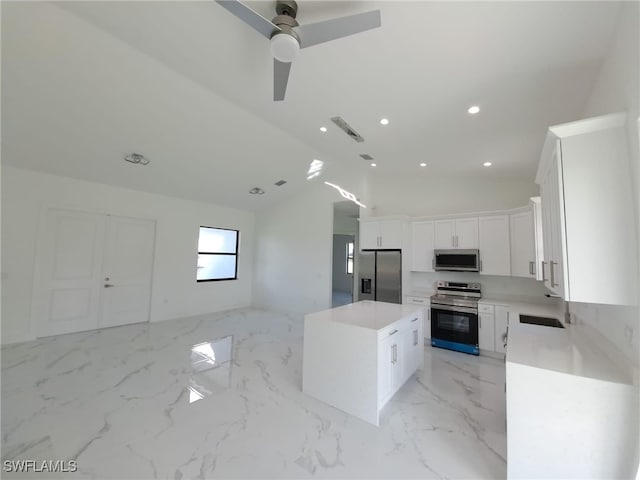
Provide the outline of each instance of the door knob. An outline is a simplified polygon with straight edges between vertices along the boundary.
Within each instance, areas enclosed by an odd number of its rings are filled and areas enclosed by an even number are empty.
[[[104,288],[110,288],[115,286],[112,284],[106,284],[105,283]]]

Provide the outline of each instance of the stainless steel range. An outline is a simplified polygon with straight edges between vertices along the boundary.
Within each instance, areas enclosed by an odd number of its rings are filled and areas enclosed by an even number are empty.
[[[436,294],[431,297],[431,339],[432,346],[454,350],[479,356],[478,335],[478,301],[481,297],[481,287],[479,283],[436,281]]]

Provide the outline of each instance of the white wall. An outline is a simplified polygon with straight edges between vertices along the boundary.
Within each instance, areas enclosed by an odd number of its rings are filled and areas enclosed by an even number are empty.
[[[156,220],[156,241],[152,283],[151,322],[251,305],[255,218],[254,213],[203,203],[146,193],[100,184],[8,167],[2,167],[2,342],[7,343],[31,339],[30,322],[37,229],[42,212],[47,206],[152,219]],[[195,283],[198,229],[200,225],[216,226],[240,230],[238,280],[232,281]]]
[[[432,273],[424,272],[410,272],[411,289],[404,292],[409,295],[413,291],[417,293],[435,291],[435,282],[439,280],[469,282],[479,282],[481,285],[482,295],[486,297],[502,296],[521,297],[534,297],[542,301],[545,300],[544,294],[551,293],[546,289],[542,283],[533,279],[505,276],[492,276],[469,272],[436,272]]]
[[[354,235],[358,234],[359,223],[357,218],[339,214],[334,211],[334,222],[333,231],[335,234]]]
[[[374,216],[397,215],[421,216],[479,212],[483,211],[502,210],[526,206],[530,197],[539,195],[539,189],[533,180],[524,180],[512,178],[485,178],[480,175],[472,178],[460,178],[417,176],[396,176],[372,177],[368,179],[371,202],[371,212]]]
[[[333,203],[344,200],[336,190],[325,185],[321,181],[310,184],[309,190],[291,200],[259,214],[256,220],[256,254],[254,296],[254,304],[259,307],[297,314],[303,314],[331,308],[333,209]],[[366,202],[366,198],[360,193],[366,191],[364,182],[356,177],[347,176],[338,180],[326,179],[348,190]]]
[[[636,211],[637,223],[635,227],[640,236],[640,161],[638,132],[640,111],[640,4],[636,2],[626,2],[623,6],[616,35],[612,43],[607,57],[584,110],[583,118],[621,111],[628,111],[628,129],[632,178],[630,179],[636,200]],[[640,310],[636,307],[625,307],[584,304],[574,304],[571,309],[579,321],[596,328],[622,352],[630,362],[637,366],[640,362]],[[640,245],[638,258],[640,259]]]

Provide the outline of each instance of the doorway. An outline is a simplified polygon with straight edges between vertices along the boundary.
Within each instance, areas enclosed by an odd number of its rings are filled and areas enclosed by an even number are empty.
[[[149,321],[151,284],[155,235],[155,222],[151,220],[51,208],[47,211],[40,232],[35,280],[32,318],[36,336],[41,337]]]
[[[332,308],[354,302],[354,278],[357,278],[358,227],[359,207],[351,201],[334,203],[333,251],[332,272]]]

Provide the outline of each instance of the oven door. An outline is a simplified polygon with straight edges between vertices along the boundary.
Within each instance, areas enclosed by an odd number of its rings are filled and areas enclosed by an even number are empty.
[[[468,307],[431,304],[431,329],[432,345],[473,354],[479,355],[478,340],[478,316],[477,309]]]

